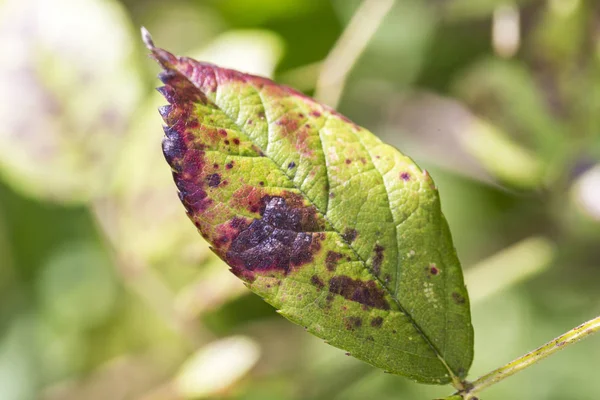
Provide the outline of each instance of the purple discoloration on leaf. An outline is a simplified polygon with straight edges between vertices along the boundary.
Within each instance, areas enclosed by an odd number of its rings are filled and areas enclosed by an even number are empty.
[[[315,210],[303,206],[295,207],[280,197],[274,197],[267,200],[261,219],[256,219],[234,239],[226,254],[226,259],[235,274],[243,278],[252,279],[255,273],[276,270],[286,274],[294,268],[312,261],[314,254],[320,250],[321,234],[312,232],[319,231],[319,226],[315,218]]]
[[[288,164],[288,169],[293,169],[296,165],[297,164],[293,161]]]
[[[404,181],[409,181],[411,178],[410,174],[407,172],[403,172],[400,174],[400,178]]]
[[[347,330],[354,330],[360,328],[362,325],[362,319],[359,317],[351,316],[346,318],[345,319],[345,326]]]
[[[370,323],[372,327],[376,328],[380,328],[382,326],[383,322],[383,318],[379,316],[374,318],[373,318]]]
[[[218,187],[221,182],[221,178],[219,174],[215,173],[208,176],[207,179],[208,186],[213,188]]]
[[[320,291],[325,286],[324,282],[316,275],[313,275],[311,278],[311,283],[317,287]]]
[[[431,264],[429,267],[429,271],[431,275],[435,276],[438,275],[439,271],[435,264]]]
[[[356,238],[358,234],[358,232],[354,229],[346,229],[342,235],[343,239],[348,243],[352,243]]]
[[[331,278],[329,282],[329,292],[340,295],[349,300],[372,307],[380,309],[387,310],[390,308],[389,304],[385,298],[385,291],[373,281],[366,281],[356,280],[343,275]]]
[[[376,244],[374,248],[375,256],[374,254],[372,265],[373,272],[377,275],[379,275],[384,256],[384,249],[381,245],[377,244]]]
[[[338,261],[343,257],[340,253],[333,251],[328,251],[326,257],[326,268],[330,271],[335,271]]]

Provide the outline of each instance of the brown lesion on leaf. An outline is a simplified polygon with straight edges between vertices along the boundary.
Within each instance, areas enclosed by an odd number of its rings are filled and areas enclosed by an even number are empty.
[[[335,271],[338,261],[343,257],[340,253],[333,251],[328,251],[326,257],[325,263],[326,267],[329,271]]]
[[[452,298],[454,302],[458,305],[462,305],[465,304],[466,300],[462,295],[456,292],[453,292],[452,294]]]
[[[390,308],[389,304],[385,298],[385,292],[379,287],[375,281],[366,281],[356,280],[344,275],[336,276],[329,280],[329,292],[340,295],[349,300],[375,308],[386,310]]]
[[[349,316],[344,319],[344,324],[346,329],[354,331],[356,329],[360,328],[362,325],[362,318],[354,316]]]
[[[374,247],[374,253],[372,264],[372,270],[374,274],[378,276],[380,272],[382,263],[384,258],[384,247],[378,244],[377,243]]]
[[[356,238],[358,236],[358,232],[354,229],[347,228],[342,235],[343,239],[348,243],[352,243]]]
[[[319,289],[317,290],[322,290],[325,285],[323,281],[316,275],[313,275],[311,278],[311,283]]]
[[[371,327],[378,328],[379,328],[382,326],[383,322],[383,318],[380,316],[373,318],[370,323]]]

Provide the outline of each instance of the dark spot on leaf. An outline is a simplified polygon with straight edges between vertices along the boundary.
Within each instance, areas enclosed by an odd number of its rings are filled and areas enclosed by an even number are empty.
[[[260,181],[259,184],[260,186],[264,186],[266,184],[262,181]]]
[[[377,284],[373,281],[367,281],[355,280],[347,276],[342,275],[331,278],[329,282],[329,292],[340,295],[349,300],[370,306],[375,308],[387,310],[390,308],[388,303],[385,299],[385,295],[383,290],[379,288]]]
[[[350,164],[351,162],[351,160],[350,159],[346,159],[345,162],[346,164]]]
[[[319,288],[317,289],[323,289],[323,288],[325,285],[323,281],[316,275],[313,275],[311,278],[311,283],[316,286]]]
[[[358,234],[358,232],[354,229],[346,229],[342,235],[343,238],[346,242],[351,243],[355,240]]]
[[[331,199],[335,198],[335,194],[332,192],[329,193],[329,198]]]
[[[231,162],[227,164],[226,165],[226,169],[232,169],[234,164],[233,160],[232,162]]]
[[[439,271],[435,264],[431,264],[429,267],[429,270],[430,274],[435,276],[438,275]]]
[[[362,325],[362,319],[359,317],[351,316],[346,318],[345,319],[345,326],[347,330],[354,330],[361,327]]]
[[[334,271],[336,268],[338,261],[343,257],[340,253],[332,251],[328,251],[325,262],[326,266],[329,271]]]
[[[321,113],[317,111],[313,111],[309,114],[312,116],[316,118],[320,117],[321,115]]]
[[[409,181],[411,178],[410,174],[407,172],[403,172],[400,174],[400,178],[404,181]]]
[[[374,318],[373,318],[370,323],[371,326],[375,328],[379,328],[382,326],[383,322],[383,318],[379,316]]]
[[[376,244],[374,248],[375,256],[374,254],[372,265],[373,270],[374,274],[379,275],[382,263],[384,257],[383,253],[384,249],[381,245],[377,244]]]
[[[306,117],[305,116],[303,113],[299,113],[298,116],[298,117],[302,119]]]
[[[248,125],[252,125],[253,124],[253,120],[251,119],[250,118],[247,122]]]
[[[229,140],[225,140],[224,142],[227,146],[228,145],[230,144]]]
[[[226,137],[227,135],[227,133],[225,129],[219,129],[218,133],[219,131],[219,133],[222,137]]]
[[[208,184],[209,187],[217,187],[221,182],[221,178],[219,174],[215,173],[208,176],[206,180]]]
[[[459,305],[461,305],[465,303],[466,301],[464,297],[460,294],[456,292],[452,292],[452,297],[455,303]]]
[[[213,168],[216,169],[220,168],[219,167],[219,165],[215,163],[214,165],[213,163]]]
[[[291,169],[295,167],[296,165],[294,161],[290,162],[288,165],[288,169]]]
[[[262,111],[261,111],[257,113],[258,118],[262,120],[263,119],[265,119],[265,113]]]
[[[254,220],[247,229],[241,232],[233,241],[226,254],[226,258],[235,274],[246,279],[253,279],[253,272],[259,272],[277,270],[287,274],[292,268],[311,262],[315,253],[320,250],[320,243],[325,235],[318,233],[322,228],[317,220],[317,212],[314,207],[306,206],[297,199],[265,196],[263,201],[264,206],[261,212],[262,218]]]
[[[238,138],[234,138],[233,140],[234,144],[238,145],[240,144],[240,140]]]

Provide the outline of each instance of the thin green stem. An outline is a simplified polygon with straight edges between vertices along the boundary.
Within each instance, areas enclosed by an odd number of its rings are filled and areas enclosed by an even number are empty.
[[[533,351],[522,356],[506,365],[495,370],[479,378],[475,381],[468,385],[468,389],[460,393],[464,399],[468,400],[477,399],[476,394],[489,387],[551,355],[571,344],[575,343],[600,330],[600,316],[599,316],[567,332]]]

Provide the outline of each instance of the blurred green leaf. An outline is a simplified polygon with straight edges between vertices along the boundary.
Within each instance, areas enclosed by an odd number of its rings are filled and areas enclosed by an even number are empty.
[[[544,177],[544,166],[540,159],[511,139],[503,132],[491,124],[481,120],[475,120],[468,128],[461,137],[463,148],[485,166],[489,172],[502,181],[521,188],[535,188],[542,185]]]
[[[249,372],[259,359],[261,351],[256,342],[246,336],[231,336],[208,344],[204,346],[184,362],[174,381],[177,393],[185,398],[196,399],[217,396],[230,387]]]
[[[543,180],[549,182],[556,178],[563,168],[565,156],[569,150],[569,145],[565,138],[565,125],[552,114],[550,108],[530,71],[523,64],[513,61],[503,61],[496,59],[487,59],[472,66],[456,81],[454,92],[472,108],[475,113],[500,127],[509,140],[521,145],[530,151],[533,157],[538,157],[543,170],[538,172],[542,174]]]
[[[39,298],[50,319],[56,323],[75,331],[88,329],[99,325],[109,317],[116,303],[117,288],[111,268],[111,262],[105,253],[92,244],[88,243],[72,243],[67,246],[58,249],[49,258],[42,271],[38,284]]]
[[[55,201],[72,202],[84,201],[108,190],[108,172],[120,145],[132,111],[137,105],[141,91],[139,74],[132,61],[133,44],[128,21],[119,2],[108,0],[55,0],[51,2],[32,0],[7,0],[0,8],[0,44],[12,52],[3,52],[0,70],[0,116],[3,122],[0,132],[0,174],[16,189],[26,194]]]

